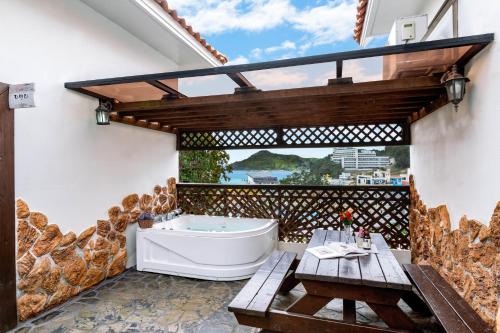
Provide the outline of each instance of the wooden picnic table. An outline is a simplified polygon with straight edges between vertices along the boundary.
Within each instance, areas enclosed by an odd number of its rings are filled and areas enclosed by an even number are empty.
[[[401,298],[414,310],[423,313],[430,314],[426,304],[413,292],[411,283],[389,248],[381,234],[371,234],[372,242],[376,245],[378,253],[353,258],[319,259],[306,251],[300,262],[296,262],[294,253],[275,251],[239,293],[227,308],[233,312],[240,324],[260,328],[265,332],[303,333],[316,332],[347,332],[351,333],[362,332],[374,333],[389,332],[419,332],[417,325],[397,306]],[[306,293],[284,311],[272,308],[272,302],[278,292],[288,292],[300,283],[304,285]],[[365,302],[389,327],[378,327],[356,321],[356,301]],[[344,234],[338,231],[317,229],[314,233],[308,247],[313,247],[337,241],[343,241]],[[314,315],[335,298],[343,300],[343,320],[335,320],[318,317]]]
[[[295,272],[295,276],[304,286],[307,293],[288,308],[287,312],[313,315],[332,300],[336,298],[343,299],[343,318],[344,322],[353,324],[353,332],[361,332],[367,330],[356,325],[356,318],[355,301],[365,302],[390,328],[411,331],[418,331],[415,323],[399,308],[398,303],[401,298],[411,307],[419,311],[425,311],[425,305],[412,291],[412,285],[381,234],[375,233],[370,235],[379,252],[352,258],[320,259],[306,251]],[[307,247],[313,247],[334,242],[345,241],[343,232],[331,230],[323,230],[317,229]]]

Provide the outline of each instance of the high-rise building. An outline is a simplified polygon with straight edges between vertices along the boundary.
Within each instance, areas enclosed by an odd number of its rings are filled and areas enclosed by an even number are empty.
[[[333,153],[331,158],[333,162],[341,164],[342,168],[349,170],[368,170],[372,169],[385,168],[391,165],[391,161],[390,157],[386,156],[377,156],[375,151],[371,150],[364,149],[358,148],[352,148],[334,148]]]

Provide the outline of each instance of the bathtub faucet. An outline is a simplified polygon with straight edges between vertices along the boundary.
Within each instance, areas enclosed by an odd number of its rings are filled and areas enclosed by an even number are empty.
[[[166,218],[167,222],[169,220],[171,220],[181,215],[182,213],[182,209],[178,208],[180,209],[176,209],[168,213],[167,212]]]

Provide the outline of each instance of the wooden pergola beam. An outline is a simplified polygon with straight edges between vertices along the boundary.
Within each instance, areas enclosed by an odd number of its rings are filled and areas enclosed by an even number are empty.
[[[186,110],[159,112],[154,111],[133,113],[134,112],[120,113],[121,116],[133,116],[139,119],[146,119],[159,117],[164,119],[175,118],[191,118],[213,116],[232,116],[256,114],[262,114],[271,113],[278,116],[284,114],[299,114],[303,115],[303,112],[318,113],[345,112],[347,111],[354,114],[370,114],[379,111],[389,111],[415,109],[419,109],[428,104],[433,100],[422,100],[421,103],[406,102],[398,103],[387,103],[375,104],[357,105],[353,103],[337,104],[317,104],[313,106],[303,103],[292,105],[286,109],[274,105],[258,106],[246,106],[243,108],[201,108],[194,110]]]
[[[125,124],[138,127],[150,129],[159,131],[167,133],[174,133],[177,131],[167,125],[146,121],[137,120],[132,117],[122,117],[116,114],[110,114],[110,120],[114,122]]]
[[[175,132],[182,130],[187,131],[191,131],[198,130],[196,131],[211,130],[244,130],[260,128],[261,124],[249,122],[231,123],[224,125],[217,124],[217,122],[192,122],[188,124],[178,124],[171,126],[175,128]],[[361,124],[384,123],[397,123],[406,122],[406,118],[383,117],[379,117],[370,122],[367,122],[359,117],[349,117],[347,118],[339,118],[335,119],[335,124],[340,125]],[[299,120],[295,123],[290,123],[289,127],[327,127],[324,125],[319,125],[311,126],[311,124],[321,124],[321,120],[313,118],[309,121]],[[267,123],[269,127],[282,127],[279,122],[271,122]],[[160,123],[163,125],[167,125],[167,123]]]
[[[475,55],[494,40],[494,34],[478,35],[350,51],[248,64],[109,78],[65,83],[65,87],[96,98],[112,100],[114,108],[113,121],[174,133],[196,130],[200,132],[209,130],[234,131],[253,128],[264,129],[271,126],[277,130],[300,126],[305,127],[318,126],[333,128],[338,125],[367,124],[386,126],[396,123],[404,124],[405,131],[409,133],[408,124],[426,115],[447,103],[446,92],[438,76],[450,66],[455,64],[462,68]],[[343,78],[343,62],[350,60],[430,51],[436,58],[445,49],[457,50],[456,55],[443,64],[433,58],[428,61],[428,66],[417,67],[418,71],[405,73],[411,77],[359,83],[353,83],[352,78]],[[329,85],[267,91],[259,91],[243,74],[247,72],[324,63],[336,62],[336,78],[329,80]],[[193,97],[188,97],[164,84],[165,80],[207,76],[226,75],[238,85],[233,94]],[[137,89],[137,94],[129,93],[130,89]],[[161,90],[168,94],[162,100]],[[369,132],[371,128],[366,126],[361,129]],[[377,127],[379,132],[389,127]],[[106,92],[114,97],[101,96]],[[139,101],[146,98],[157,100]],[[122,102],[135,99],[135,102]],[[409,139],[405,137],[404,142],[408,143]],[[136,84],[135,88],[127,83]]]
[[[313,87],[277,90],[269,91],[260,91],[249,94],[234,94],[194,97],[183,99],[165,101],[161,100],[124,103],[116,103],[114,109],[118,112],[133,111],[137,112],[143,110],[173,110],[181,108],[214,106],[226,105],[232,103],[241,103],[250,102],[254,103],[276,101],[283,101],[292,99],[296,99],[330,97],[355,96],[362,99],[365,94],[388,94],[402,92],[442,90],[444,89],[438,78],[430,76],[427,77],[407,78],[401,79],[376,81],[342,85]]]
[[[277,112],[259,111],[249,112],[238,114],[228,114],[218,115],[206,114],[179,116],[164,116],[160,115],[146,117],[136,117],[137,120],[158,121],[177,123],[187,123],[198,120],[207,120],[211,119],[217,122],[221,123],[221,117],[225,117],[224,122],[235,121],[247,119],[254,120],[259,123],[259,117],[266,117],[275,120],[283,120],[304,119],[304,113],[308,111],[308,118],[315,117],[323,119],[329,119],[333,117],[363,117],[366,119],[371,119],[378,116],[384,116],[403,117],[422,108],[416,107],[401,107],[390,109],[361,109],[363,110],[349,108],[338,110],[326,110],[323,112],[310,112],[305,108],[297,112],[292,112],[288,113],[284,112],[276,113]]]
[[[376,99],[364,98],[363,100],[342,98],[316,99],[312,101],[308,99],[301,99],[297,100],[287,108],[283,108],[283,104],[279,102],[271,102],[264,105],[257,103],[245,103],[245,105],[225,104],[221,106],[209,106],[192,108],[188,107],[162,111],[154,110],[126,111],[118,111],[121,116],[134,116],[140,119],[155,116],[184,116],[199,115],[206,116],[208,112],[211,115],[223,115],[230,114],[247,113],[255,111],[266,111],[280,113],[289,113],[306,108],[312,110],[321,108],[322,110],[363,109],[367,108],[374,109],[380,108],[385,109],[389,109],[395,107],[413,107],[420,108],[436,98],[439,94],[433,93],[430,95],[419,98],[394,98],[386,97],[383,99]]]
[[[124,103],[115,103],[114,108],[121,120],[132,118],[137,126],[144,126],[144,122],[161,124],[160,128],[164,130],[164,126],[168,126],[168,131],[173,131],[196,128],[224,129],[277,127],[282,126],[304,126],[312,122],[326,126],[336,124],[355,123],[403,121],[422,108],[446,93],[438,77],[422,77],[398,79],[339,85],[276,90],[272,91],[256,91],[246,94],[232,94],[151,101]]]

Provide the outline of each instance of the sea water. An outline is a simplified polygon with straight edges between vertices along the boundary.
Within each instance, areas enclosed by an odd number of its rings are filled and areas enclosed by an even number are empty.
[[[275,177],[280,181],[293,173],[292,171],[282,170],[235,170],[229,174],[228,172],[229,181],[226,181],[222,178],[220,182],[222,184],[248,184],[248,173],[254,173],[265,172]]]

